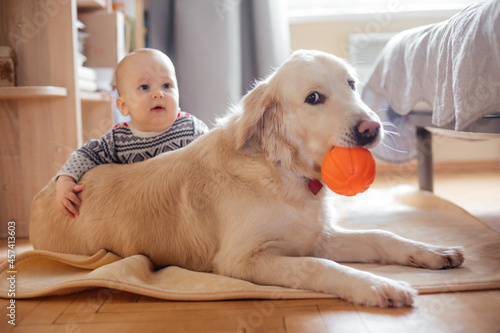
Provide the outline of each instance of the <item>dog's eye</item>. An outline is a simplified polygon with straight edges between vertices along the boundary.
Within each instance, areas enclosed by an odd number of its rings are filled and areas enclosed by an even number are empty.
[[[311,105],[322,104],[325,100],[325,96],[317,92],[313,92],[307,96],[305,102]]]
[[[352,90],[356,90],[355,83],[355,81],[353,80],[349,80],[347,81],[349,85]]]

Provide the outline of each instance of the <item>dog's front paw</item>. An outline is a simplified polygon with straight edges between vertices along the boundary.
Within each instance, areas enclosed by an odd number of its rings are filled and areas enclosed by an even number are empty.
[[[464,261],[464,249],[461,247],[445,247],[429,246],[429,248],[422,250],[415,254],[409,256],[408,261],[408,265],[418,267],[432,269],[445,269],[457,267],[461,266]]]
[[[355,303],[368,306],[387,307],[409,307],[413,305],[413,297],[419,293],[411,287],[409,283],[402,281],[398,281],[376,276],[374,276],[366,282],[369,282],[356,290],[351,301]]]

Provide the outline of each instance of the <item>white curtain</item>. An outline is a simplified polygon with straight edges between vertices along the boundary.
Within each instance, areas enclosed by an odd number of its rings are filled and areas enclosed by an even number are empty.
[[[254,80],[264,78],[284,61],[290,52],[290,42],[286,0],[149,0],[149,36],[148,46],[162,50],[170,56],[176,67],[177,78],[179,83],[181,109],[195,115],[206,122],[211,127],[217,116],[224,114],[230,103],[236,103],[251,87]]]

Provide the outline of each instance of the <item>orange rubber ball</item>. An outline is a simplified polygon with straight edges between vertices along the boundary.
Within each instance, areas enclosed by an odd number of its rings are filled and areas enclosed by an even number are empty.
[[[360,147],[353,148],[335,147],[324,156],[321,169],[321,173],[324,183],[334,192],[341,195],[350,196],[354,196],[367,190],[374,180],[376,171],[375,166],[375,161],[372,155],[367,149]]]

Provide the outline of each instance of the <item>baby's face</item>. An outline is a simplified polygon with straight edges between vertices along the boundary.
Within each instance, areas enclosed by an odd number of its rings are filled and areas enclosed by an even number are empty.
[[[125,59],[118,79],[120,80],[120,96],[117,100],[117,105],[123,115],[130,115],[134,127],[142,131],[159,132],[168,129],[174,122],[177,116],[179,109],[179,96],[175,74],[175,70],[169,58],[160,52],[146,51],[139,51]]]

